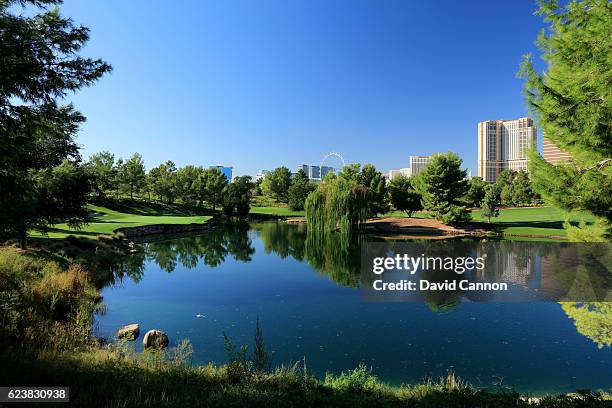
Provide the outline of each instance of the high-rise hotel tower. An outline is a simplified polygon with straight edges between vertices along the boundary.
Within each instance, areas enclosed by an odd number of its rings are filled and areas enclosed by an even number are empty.
[[[530,147],[537,147],[537,129],[530,118],[525,117],[514,120],[491,120],[478,123],[478,176],[487,182],[494,183],[502,170],[509,169],[518,171],[527,169],[527,152]]]

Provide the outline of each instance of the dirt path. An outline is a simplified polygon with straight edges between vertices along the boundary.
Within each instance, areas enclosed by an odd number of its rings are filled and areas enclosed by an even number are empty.
[[[418,234],[448,235],[465,234],[482,234],[486,232],[483,228],[468,227],[462,228],[450,226],[434,219],[409,218],[401,217],[383,217],[381,218],[373,218],[368,220],[364,226],[366,232],[409,234],[411,235]]]

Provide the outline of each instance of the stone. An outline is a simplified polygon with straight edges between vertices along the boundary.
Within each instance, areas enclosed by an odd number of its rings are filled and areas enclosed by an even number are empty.
[[[152,348],[160,350],[164,349],[168,346],[169,342],[168,336],[164,332],[160,330],[153,329],[148,331],[144,336],[143,341],[143,345],[145,349]]]
[[[120,328],[117,332],[117,338],[125,338],[128,340],[134,340],[138,338],[139,334],[139,324],[130,324]]]

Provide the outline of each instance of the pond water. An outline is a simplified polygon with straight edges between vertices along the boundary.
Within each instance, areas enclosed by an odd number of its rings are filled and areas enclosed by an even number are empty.
[[[609,390],[612,385],[612,350],[586,331],[582,335],[559,303],[542,301],[520,302],[472,301],[467,296],[438,308],[434,302],[373,302],[365,300],[359,288],[361,246],[377,238],[361,236],[347,244],[331,242],[320,244],[308,240],[304,226],[267,222],[220,227],[205,233],[180,237],[168,237],[142,244],[141,251],[116,269],[115,281],[101,290],[108,311],[96,317],[96,326],[100,335],[112,338],[119,326],[135,322],[141,325],[141,336],[135,347],[141,348],[142,333],[153,328],[164,330],[173,342],[189,338],[194,348],[193,363],[199,364],[228,362],[223,339],[224,332],[238,345],[252,344],[257,318],[261,323],[266,343],[273,349],[275,366],[305,360],[309,370],[321,377],[328,371],[336,373],[354,368],[363,362],[381,379],[392,384],[416,382],[428,377],[443,377],[450,368],[460,377],[479,387],[512,387],[522,392],[540,393],[569,391],[584,388]]]

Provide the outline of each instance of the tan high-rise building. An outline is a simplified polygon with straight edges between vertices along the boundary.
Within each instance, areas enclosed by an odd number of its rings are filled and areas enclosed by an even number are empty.
[[[551,141],[545,137],[543,139],[543,159],[549,163],[554,164],[561,162],[568,161],[571,159],[571,155],[568,153],[561,150]]]
[[[421,172],[427,165],[431,157],[432,156],[409,156],[409,176],[414,176]]]
[[[517,171],[526,170],[528,161],[527,152],[529,148],[537,146],[537,129],[530,118],[525,117],[514,120],[491,120],[478,123],[478,176],[487,182],[494,183],[501,172],[506,169]]]

